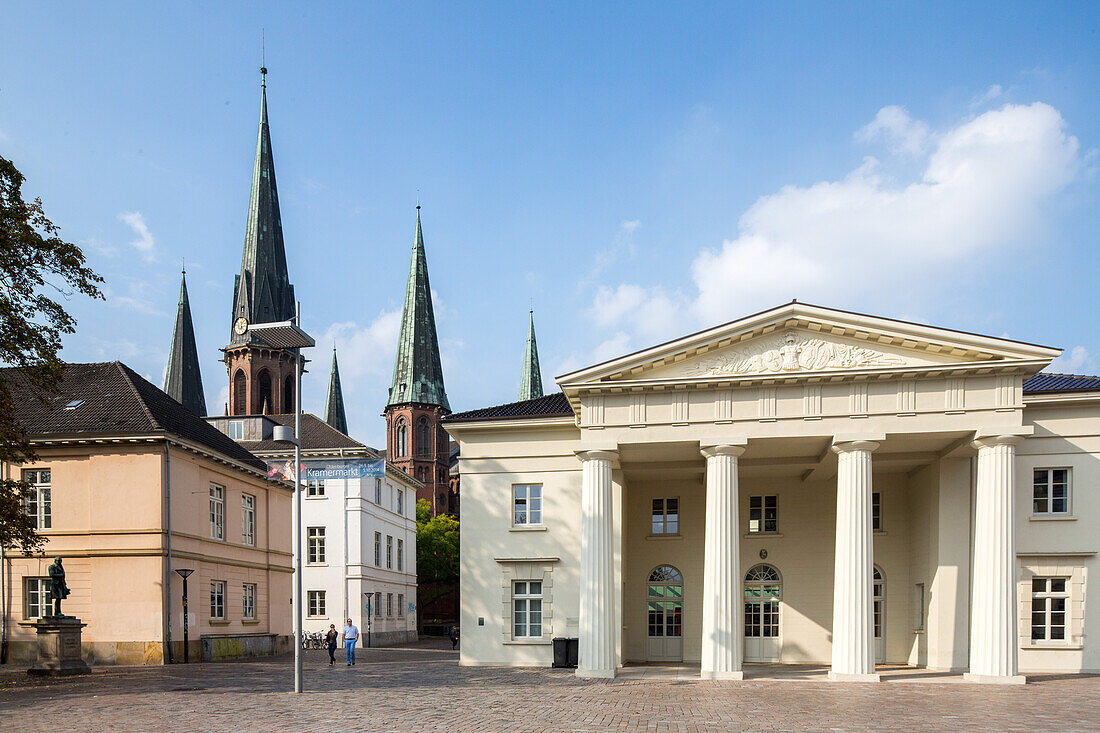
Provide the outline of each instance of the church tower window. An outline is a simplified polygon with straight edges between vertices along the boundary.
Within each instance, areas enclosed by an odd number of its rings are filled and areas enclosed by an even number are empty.
[[[239,415],[248,414],[247,403],[247,382],[245,374],[243,370],[237,370],[234,376],[233,383],[233,394],[234,414]]]
[[[404,418],[399,418],[396,425],[395,438],[395,443],[396,449],[395,453],[397,457],[404,457],[408,455],[408,428]]]
[[[294,380],[293,375],[289,375],[285,378],[284,383],[282,409],[282,413],[285,414],[295,411],[294,388]]]
[[[259,375],[258,382],[259,389],[258,402],[256,406],[258,413],[269,412],[273,412],[272,385],[271,374],[266,370],[262,370]]]
[[[418,421],[416,435],[416,451],[417,455],[426,456],[431,454],[431,438],[432,432],[426,417],[421,417]]]

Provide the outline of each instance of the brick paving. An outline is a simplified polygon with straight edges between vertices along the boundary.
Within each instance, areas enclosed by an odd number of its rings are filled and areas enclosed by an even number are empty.
[[[328,667],[325,652],[306,652],[306,695],[293,695],[290,657],[247,662],[164,667],[99,668],[90,676],[56,680],[32,679],[10,670],[0,674],[0,731],[244,731],[293,730],[300,731],[637,731],[678,733],[736,730],[929,730],[1068,731],[1100,730],[1100,676],[1044,675],[1021,687],[995,687],[956,683],[887,681],[877,684],[838,684],[805,680],[725,682],[667,679],[576,680],[567,670],[458,667],[456,654],[434,640],[405,648],[360,651],[357,667]]]

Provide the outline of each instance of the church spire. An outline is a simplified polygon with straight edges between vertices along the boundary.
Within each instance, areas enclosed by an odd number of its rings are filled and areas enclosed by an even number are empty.
[[[334,344],[328,392],[324,417],[324,421],[334,428],[345,434],[348,433],[344,404],[338,367],[336,349]]]
[[[521,401],[538,398],[544,395],[543,391],[533,319],[533,310],[531,310],[529,327],[524,356],[523,369],[520,384],[518,398]]]
[[[164,391],[197,415],[206,416],[206,408],[188,295],[184,270],[182,274],[176,321],[171,343],[165,378]]]
[[[445,391],[421,226],[420,209],[418,204],[415,235],[404,303],[394,372],[387,407],[402,404],[436,405],[450,412]]]
[[[231,323],[231,345],[245,344],[249,338],[243,328],[232,328],[243,318],[245,324],[289,320],[294,316],[294,291],[290,282],[287,268],[268,118],[266,94],[266,67],[262,67],[261,102],[259,126],[247,220],[241,272],[234,280],[234,302]]]

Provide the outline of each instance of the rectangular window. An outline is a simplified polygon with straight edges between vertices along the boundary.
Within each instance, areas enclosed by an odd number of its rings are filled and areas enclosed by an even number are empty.
[[[393,565],[392,563],[393,557],[393,536],[386,536],[386,565],[387,569],[392,569]]]
[[[403,539],[398,538],[397,543],[397,568],[400,572],[404,570],[404,564],[403,560],[404,554]]]
[[[31,485],[24,493],[24,512],[34,523],[35,528],[40,530],[52,528],[52,510],[51,487],[52,473],[50,469],[22,470],[22,480]]]
[[[380,532],[375,532],[374,543],[374,563],[376,567],[381,567],[381,538],[382,536]]]
[[[209,490],[210,535],[211,539],[224,540],[224,520],[225,514],[224,495],[225,491],[224,487],[215,484],[211,484]]]
[[[238,441],[243,440],[243,421],[238,420],[229,422],[229,437],[234,440]]]
[[[378,619],[382,617],[382,593],[378,591],[375,595],[375,615]]]
[[[914,631],[923,631],[925,627],[925,586],[922,582],[914,586]]]
[[[307,564],[322,564],[326,562],[325,535],[325,527],[307,527]]]
[[[749,533],[777,532],[777,495],[768,496],[750,496]]]
[[[402,619],[405,615],[404,602],[404,594],[398,594],[397,599],[397,616]]]
[[[652,500],[652,514],[651,533],[655,535],[675,535],[679,533],[679,521],[678,498],[657,498]]]
[[[379,478],[375,478],[374,493],[375,497],[374,502],[377,505],[381,506],[382,502],[382,480]]]
[[[1070,468],[1056,468],[1050,469],[1042,468],[1034,470],[1033,487],[1033,514],[1038,515],[1068,515],[1070,511]]]
[[[320,479],[314,479],[306,481],[306,497],[323,497],[325,494],[325,489],[324,480]]]
[[[513,503],[514,509],[513,516],[515,525],[542,525],[542,485],[538,484],[530,485],[513,485]]]
[[[210,618],[214,620],[223,620],[226,618],[225,613],[225,595],[226,585],[224,581],[212,580],[210,588]]]
[[[404,514],[404,491],[400,489],[397,489],[396,496],[396,513],[403,516]]]
[[[42,578],[24,578],[24,615],[26,619],[36,619],[51,614],[50,595],[50,578]]]
[[[513,605],[513,639],[521,639],[542,638],[542,581],[514,581],[513,587],[512,601]]]
[[[242,620],[255,620],[255,611],[256,585],[252,583],[244,583],[242,587]]]
[[[242,494],[242,542],[246,545],[255,545],[255,512],[256,500],[254,496],[247,494]]]
[[[387,617],[394,617],[393,609],[394,593],[387,593]]]
[[[312,590],[307,592],[307,612],[310,617],[324,617],[326,614],[326,606],[325,591]]]
[[[872,492],[872,531],[882,531],[881,510],[881,496],[880,492]]]
[[[1032,603],[1031,638],[1033,642],[1065,643],[1067,636],[1066,631],[1069,600],[1069,584],[1067,578],[1041,578],[1037,577],[1032,579]]]

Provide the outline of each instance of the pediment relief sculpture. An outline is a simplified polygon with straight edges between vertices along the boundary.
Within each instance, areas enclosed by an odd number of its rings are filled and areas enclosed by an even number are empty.
[[[783,373],[845,369],[904,366],[907,362],[898,356],[859,345],[836,342],[791,331],[779,336],[752,342],[748,345],[703,358],[684,367],[685,376],[708,376]]]

